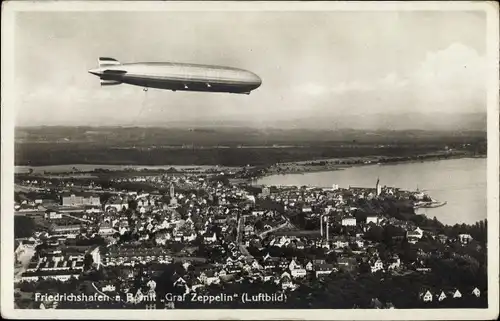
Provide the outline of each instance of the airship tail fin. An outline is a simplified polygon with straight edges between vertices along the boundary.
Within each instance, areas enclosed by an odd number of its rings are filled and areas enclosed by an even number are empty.
[[[99,67],[104,67],[109,66],[120,65],[120,62],[115,59],[107,57],[100,57],[98,61],[99,65]]]

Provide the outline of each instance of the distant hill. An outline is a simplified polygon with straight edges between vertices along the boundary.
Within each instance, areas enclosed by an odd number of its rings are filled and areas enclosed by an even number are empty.
[[[419,130],[442,131],[460,131],[464,130],[481,131],[486,130],[486,113],[469,113],[453,114],[436,112],[431,115],[422,113],[414,112],[416,113],[398,114],[389,114],[377,113],[354,115],[338,115],[334,116],[328,115],[317,115],[293,119],[286,119],[286,115],[283,115],[283,120],[268,122],[263,121],[255,122],[251,120],[231,121],[175,121],[164,123],[150,124],[154,126],[193,127],[239,127],[292,129],[314,129],[331,130],[344,129],[367,130]]]
[[[289,123],[289,128],[264,128],[203,126],[191,127],[187,126],[157,127],[49,127],[32,127],[16,128],[16,144],[85,144],[116,147],[188,145],[207,146],[231,146],[235,147],[240,145],[249,146],[296,145],[311,145],[351,143],[377,143],[381,144],[394,143],[415,143],[434,142],[441,139],[449,138],[454,141],[465,137],[473,139],[486,139],[486,130],[454,130],[403,130],[337,129],[333,126],[329,128],[324,124],[316,129],[305,129],[298,127],[294,128],[293,123]]]
[[[453,114],[445,113],[433,113],[432,115],[414,112],[406,114],[382,114],[378,113],[354,115],[343,115],[332,118],[328,117],[323,118],[313,117],[283,121],[275,124],[276,127],[287,128],[305,128],[328,129],[343,129],[372,130],[416,130],[439,131],[486,131],[487,127],[487,117],[486,113]]]
[[[222,126],[211,125],[181,126],[177,123],[175,126],[151,127],[25,127],[16,129],[15,160],[16,165],[98,164],[143,165],[211,165],[242,166],[247,164],[260,165],[267,165],[279,162],[300,161],[315,159],[352,157],[363,157],[368,155],[403,156],[428,153],[446,148],[468,148],[472,154],[486,150],[486,131],[454,130],[414,130],[322,129],[286,128],[258,128],[230,126],[226,123]]]
[[[248,119],[233,121],[219,120],[166,121],[162,119],[139,127],[129,126],[104,126],[98,127],[78,126],[74,127],[56,126],[47,126],[47,128],[65,128],[65,132],[79,131],[85,129],[88,135],[97,135],[107,128],[112,132],[114,128],[152,128],[150,127],[187,129],[200,132],[213,131],[214,129],[231,128],[264,129],[262,128],[283,129],[326,130],[400,130],[450,131],[487,131],[487,113],[465,113],[455,114],[437,112],[429,114],[414,112],[415,113],[398,114],[376,113],[353,115],[317,115],[294,119],[288,119],[283,114],[283,120],[275,121],[255,121]],[[45,128],[42,126],[32,127],[18,127],[17,137],[21,137],[24,133],[23,129]]]

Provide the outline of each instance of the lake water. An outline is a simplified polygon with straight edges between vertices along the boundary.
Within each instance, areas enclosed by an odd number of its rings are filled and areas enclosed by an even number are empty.
[[[476,158],[474,159],[460,159],[444,160],[415,163],[405,163],[389,165],[376,165],[353,167],[338,171],[319,172],[298,174],[275,175],[262,178],[257,180],[257,184],[274,185],[301,186],[306,185],[322,187],[331,187],[334,183],[343,188],[352,187],[375,187],[376,181],[380,177],[380,183],[387,186],[396,187],[407,190],[423,190],[436,200],[448,202],[445,206],[429,209],[422,209],[425,214],[431,218],[435,216],[443,223],[448,224],[463,223],[470,224],[487,217],[487,175],[486,158]]]

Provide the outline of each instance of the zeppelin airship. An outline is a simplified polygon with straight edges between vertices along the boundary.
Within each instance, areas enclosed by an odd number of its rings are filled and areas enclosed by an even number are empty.
[[[143,87],[145,91],[149,88],[165,89],[168,90],[236,93],[243,94],[248,94],[253,90],[259,87],[262,82],[259,76],[247,70],[229,67],[194,64],[163,62],[122,63],[112,58],[102,57],[98,60],[99,68],[89,70],[90,73],[100,77],[101,86],[127,84]]]

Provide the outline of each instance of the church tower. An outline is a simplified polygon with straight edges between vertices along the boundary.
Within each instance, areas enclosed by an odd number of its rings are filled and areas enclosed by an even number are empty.
[[[173,183],[171,183],[170,186],[170,205],[175,206],[177,205],[177,200],[175,196],[175,188]]]
[[[170,197],[173,198],[175,197],[175,188],[173,183],[171,183],[170,186]]]
[[[378,177],[376,184],[376,194],[378,197],[381,193],[381,187],[380,182]]]

